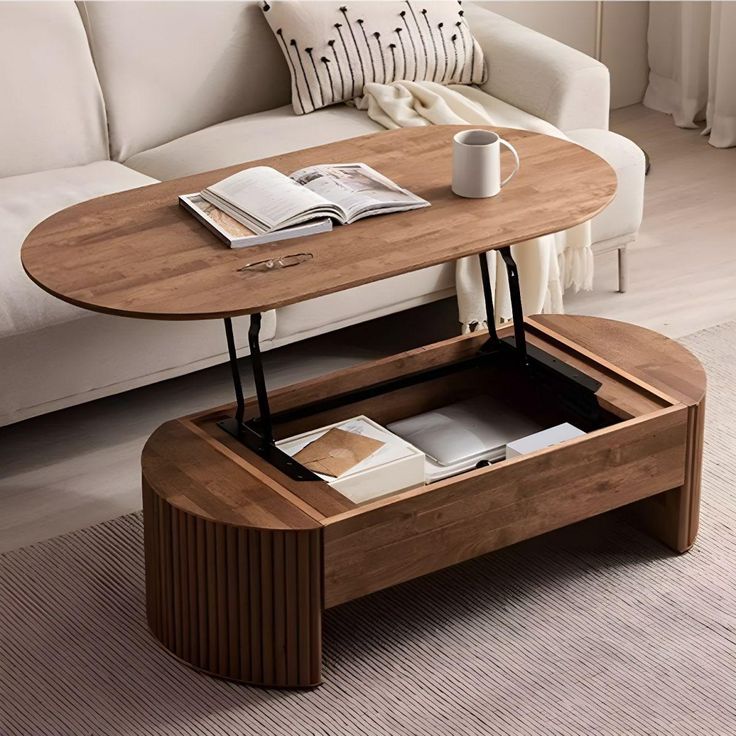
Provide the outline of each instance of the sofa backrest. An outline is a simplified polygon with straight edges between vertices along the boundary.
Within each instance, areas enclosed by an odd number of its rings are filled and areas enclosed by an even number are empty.
[[[275,40],[256,2],[100,2],[94,0],[79,3],[105,99],[109,128],[111,157],[120,162],[137,153],[212,124],[286,104],[291,96],[288,69]]]
[[[67,2],[0,2],[0,178],[43,170],[79,165],[108,158],[108,150],[104,104],[84,28],[77,7],[71,0]]]

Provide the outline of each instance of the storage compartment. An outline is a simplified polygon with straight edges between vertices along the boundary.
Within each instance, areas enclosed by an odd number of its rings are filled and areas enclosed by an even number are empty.
[[[241,458],[281,494],[312,510],[323,529],[325,607],[332,606],[588,517],[681,486],[685,481],[688,414],[685,406],[591,354],[528,325],[527,343],[598,383],[598,390],[581,403],[520,365],[512,352],[503,357],[480,354],[486,335],[465,336],[270,393],[274,434],[277,441],[364,414],[382,425],[483,394],[507,403],[546,427],[568,422],[583,430],[586,435],[433,483],[356,505],[323,481],[298,481],[287,476],[217,426],[217,420],[232,414],[231,406],[195,418],[200,430]],[[249,403],[247,411],[255,413],[254,401]]]
[[[596,416],[585,416],[540,385],[533,374],[519,366],[514,355],[488,355],[469,359],[413,378],[404,377],[394,389],[389,385],[368,387],[373,396],[358,392],[356,399],[333,397],[326,402],[328,408],[323,408],[317,403],[274,415],[273,426],[277,443],[291,437],[303,435],[363,415],[385,428],[395,422],[462,401],[483,402],[490,398],[498,411],[507,411],[520,416],[530,425],[529,433],[568,422],[587,432],[614,424],[621,419],[596,404]],[[390,493],[379,488],[374,497],[383,497]],[[357,502],[366,503],[374,499],[365,494],[366,500]],[[339,480],[330,484],[339,490]],[[462,472],[449,475],[456,479]]]
[[[587,432],[621,420],[599,404],[599,416],[596,420],[581,415],[554,395],[549,393],[516,364],[508,360],[495,360],[493,355],[485,359],[471,358],[413,378],[414,382],[409,384],[411,372],[393,389],[388,381],[369,386],[353,400],[341,400],[339,395],[274,414],[273,424],[275,439],[279,440],[364,414],[382,426],[456,402],[484,395],[490,396],[528,416],[541,425],[550,426],[569,421]]]

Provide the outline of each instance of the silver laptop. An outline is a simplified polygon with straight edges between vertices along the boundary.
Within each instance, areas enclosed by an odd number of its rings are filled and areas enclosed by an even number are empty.
[[[539,431],[545,428],[502,402],[487,395],[481,395],[389,424],[387,428],[409,442],[441,465],[452,465],[478,457],[479,459],[504,450],[506,444],[525,436]]]

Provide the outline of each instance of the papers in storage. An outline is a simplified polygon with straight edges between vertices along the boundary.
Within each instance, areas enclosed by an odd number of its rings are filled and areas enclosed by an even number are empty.
[[[585,434],[585,432],[569,423],[565,422],[537,433],[520,438],[507,444],[506,449],[506,459],[508,459],[533,452]]]
[[[277,446],[291,457],[333,428],[337,428],[382,442],[382,447],[338,477],[317,473],[330,485],[355,503],[360,503],[392,493],[424,484],[424,454],[407,442],[365,416],[361,415],[348,420],[314,430],[277,442]]]
[[[297,452],[293,457],[302,465],[315,472],[332,477],[340,477],[382,447],[385,443],[377,439],[336,427],[333,427]]]

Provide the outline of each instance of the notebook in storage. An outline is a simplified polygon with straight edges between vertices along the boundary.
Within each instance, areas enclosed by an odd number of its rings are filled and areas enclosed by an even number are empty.
[[[383,443],[379,449],[338,477],[318,474],[334,488],[355,503],[360,503],[409,488],[424,485],[424,454],[407,442],[365,416],[358,416],[348,420],[314,430],[277,442],[277,446],[287,454],[292,457],[308,445],[324,435],[332,428],[336,428],[375,439]]]
[[[537,433],[520,438],[507,444],[506,451],[506,459],[510,459],[516,457],[543,449],[567,440],[576,438],[585,435],[584,431],[569,423],[565,422]]]
[[[505,448],[508,443],[544,429],[541,425],[494,397],[482,395],[389,424],[387,428],[421,450],[427,456],[425,472],[427,483],[473,469],[481,459],[492,462],[505,459]]]
[[[303,168],[287,176],[269,167],[254,167],[241,171],[206,188],[199,193],[179,196],[179,202],[232,247],[241,247],[323,232],[331,229],[333,220],[340,224],[349,224],[366,217],[429,206],[429,202],[405,190],[364,163],[317,165]]]

